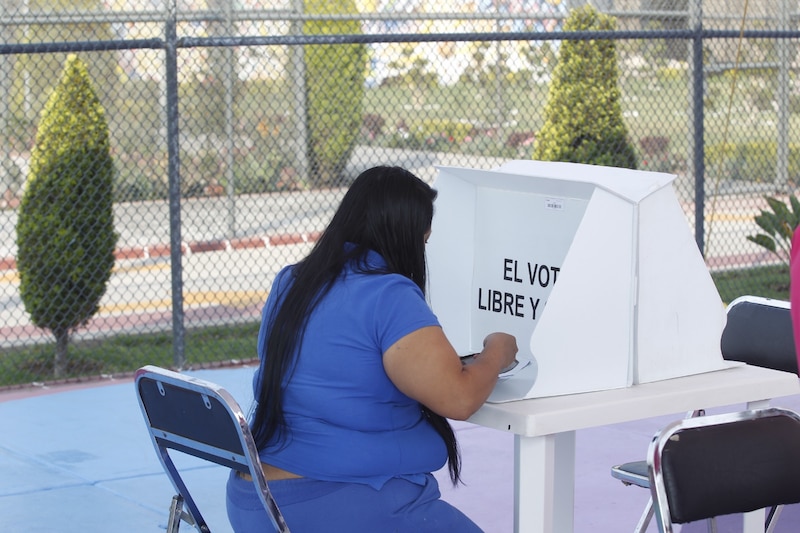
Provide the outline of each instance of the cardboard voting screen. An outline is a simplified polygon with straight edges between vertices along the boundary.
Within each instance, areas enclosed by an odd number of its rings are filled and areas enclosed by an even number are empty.
[[[691,234],[671,185],[674,175],[575,164],[515,161],[491,171],[441,166],[435,186],[439,190],[428,254],[431,305],[459,354],[480,352],[484,336],[496,330],[516,335],[521,358],[534,363],[497,385],[490,402],[601,390],[724,368],[718,342],[725,322],[724,308]]]

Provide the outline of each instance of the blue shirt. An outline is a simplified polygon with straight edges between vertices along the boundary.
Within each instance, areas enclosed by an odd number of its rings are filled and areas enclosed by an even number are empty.
[[[259,450],[262,461],[309,478],[332,481],[364,483],[379,488],[391,478],[399,477],[424,484],[424,474],[440,469],[445,464],[447,453],[444,441],[423,416],[419,402],[403,394],[390,380],[384,370],[382,358],[384,352],[402,337],[423,327],[439,325],[422,292],[409,278],[396,274],[380,274],[360,272],[355,264],[350,264],[311,314],[294,370],[284,386],[284,414],[288,428],[286,442]],[[264,309],[258,343],[258,353],[264,358],[268,317],[291,281],[291,266],[278,273]],[[367,257],[370,267],[385,267],[385,262],[378,253],[370,252]],[[260,367],[255,376],[254,387],[257,398],[261,380]]]

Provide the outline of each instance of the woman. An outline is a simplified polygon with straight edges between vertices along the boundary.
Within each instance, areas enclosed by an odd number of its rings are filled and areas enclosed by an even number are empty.
[[[800,226],[793,229],[790,251],[790,313],[792,320],[796,351],[798,363],[798,369],[800,369]]]
[[[425,300],[426,275],[425,243],[430,233],[436,191],[408,171],[398,167],[376,167],[363,172],[352,184],[326,230],[305,260],[278,273],[264,308],[258,343],[261,364],[253,379],[256,404],[251,426],[270,488],[292,532],[345,532],[480,532],[464,514],[440,499],[438,484],[431,473],[448,463],[451,481],[459,482],[460,458],[455,436],[446,418],[465,420],[483,404],[495,385],[499,371],[513,362],[517,349],[515,338],[502,332],[489,335],[474,362],[464,367]],[[233,473],[228,481],[227,502],[229,518],[236,532],[268,531],[268,521],[251,482]]]

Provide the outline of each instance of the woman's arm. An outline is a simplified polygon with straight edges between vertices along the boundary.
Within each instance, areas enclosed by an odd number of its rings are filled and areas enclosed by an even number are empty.
[[[513,363],[517,350],[516,340],[513,336],[503,333],[492,333],[485,338],[483,351],[475,357],[472,363],[464,365],[439,326],[428,326],[415,331],[398,340],[383,354],[383,364],[388,377],[402,392],[418,401],[439,415],[456,420],[465,420],[475,412],[487,399],[497,381],[499,372]]]

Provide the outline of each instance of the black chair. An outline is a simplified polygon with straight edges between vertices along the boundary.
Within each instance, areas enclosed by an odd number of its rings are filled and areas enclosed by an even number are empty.
[[[737,298],[728,305],[726,313],[727,321],[721,337],[721,352],[725,360],[744,362],[751,365],[790,372],[798,374],[798,367],[789,302],[749,295]],[[650,489],[651,487],[647,472],[647,462],[643,460],[616,465],[611,468],[611,475],[625,484]],[[641,533],[646,530],[654,514],[652,498],[645,507],[633,533]],[[695,417],[705,413],[701,410],[688,413],[687,417]],[[777,517],[779,509],[770,509],[770,516]],[[713,531],[714,527],[713,519],[709,523],[709,529]]]
[[[743,513],[800,502],[800,415],[787,409],[768,408],[684,419],[664,427],[653,439],[648,450],[647,460],[652,499],[655,503],[655,517],[660,533],[672,533],[674,524],[682,524],[724,515]],[[777,514],[767,517],[765,531],[772,532]]]
[[[631,485],[643,488],[649,490],[651,486],[648,471],[648,465],[646,460],[640,460],[613,466],[611,469],[611,475],[626,485]],[[646,531],[653,517],[654,511],[653,501],[651,497],[643,510],[643,511],[634,529],[634,533],[642,533]],[[705,415],[705,410],[696,410],[688,412],[686,417],[691,418]],[[709,531],[715,531],[714,519],[711,518],[709,524]]]
[[[137,371],[135,378],[137,397],[154,446],[164,469],[177,492],[172,501],[166,533],[178,533],[181,521],[189,523],[202,533],[210,531],[170,455],[171,449],[225,466],[250,476],[276,532],[285,533],[289,530],[270,492],[262,470],[257,451],[245,416],[237,403],[226,390],[212,383],[153,366],[145,366]]]
[[[750,365],[774,369],[798,374],[798,364],[789,301],[752,296],[742,296],[729,303],[727,310],[727,323],[721,338],[721,351],[725,360],[745,362]]]

